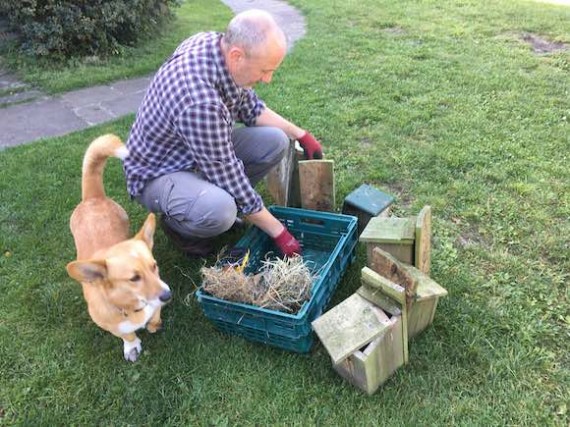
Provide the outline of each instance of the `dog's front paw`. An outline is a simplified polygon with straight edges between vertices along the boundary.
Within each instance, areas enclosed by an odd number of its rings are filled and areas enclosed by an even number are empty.
[[[124,356],[125,360],[131,362],[135,362],[138,358],[142,350],[141,339],[137,338],[132,341],[124,341]]]
[[[151,333],[155,333],[161,330],[163,325],[162,326],[162,321],[160,318],[158,321],[154,322],[149,322],[146,327],[147,330]]]

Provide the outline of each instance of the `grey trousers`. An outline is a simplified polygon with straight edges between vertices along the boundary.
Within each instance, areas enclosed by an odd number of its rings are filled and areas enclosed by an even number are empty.
[[[197,173],[181,171],[159,177],[147,183],[137,200],[150,211],[163,214],[163,219],[169,227],[186,237],[206,238],[216,236],[226,231],[234,224],[237,214],[237,206],[232,196],[221,188],[205,180]],[[242,160],[246,173],[253,187],[276,165],[281,161],[290,142],[286,134],[278,128],[268,127],[244,127],[233,130],[232,139],[237,157]]]

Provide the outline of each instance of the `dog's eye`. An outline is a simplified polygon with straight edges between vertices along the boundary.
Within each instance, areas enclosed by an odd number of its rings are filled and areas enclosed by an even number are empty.
[[[158,270],[158,266],[156,262],[154,263],[152,268],[153,272],[157,272]]]
[[[131,282],[136,282],[140,281],[141,277],[139,274],[134,274],[130,279]]]

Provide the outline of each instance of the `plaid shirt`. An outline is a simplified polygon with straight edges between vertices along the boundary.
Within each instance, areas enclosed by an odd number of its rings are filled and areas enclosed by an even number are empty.
[[[139,195],[147,181],[163,175],[183,170],[199,172],[203,178],[225,190],[233,196],[239,209],[246,215],[257,212],[262,208],[263,203],[260,196],[252,187],[245,173],[242,161],[236,157],[231,138],[233,128],[236,121],[252,127],[265,107],[253,90],[239,87],[234,83],[227,69],[220,47],[221,33],[210,32],[198,34],[184,41],[154,76],[138,112],[127,142],[130,155],[123,161],[129,194],[134,197]]]

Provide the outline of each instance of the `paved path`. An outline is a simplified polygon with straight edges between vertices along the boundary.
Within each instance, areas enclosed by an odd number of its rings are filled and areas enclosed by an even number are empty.
[[[4,103],[10,105],[0,109],[0,149],[30,142],[43,138],[58,136],[112,120],[124,115],[136,112],[150,81],[150,76],[128,80],[123,80],[110,84],[82,89],[51,97],[44,94],[37,90],[23,87],[23,83],[17,81],[11,74],[0,70],[0,92],[12,88],[15,93],[8,98],[4,97]],[[266,10],[272,13],[287,35],[290,47],[305,34],[305,20],[298,10],[282,1],[274,0],[221,0],[236,13],[253,8]]]

